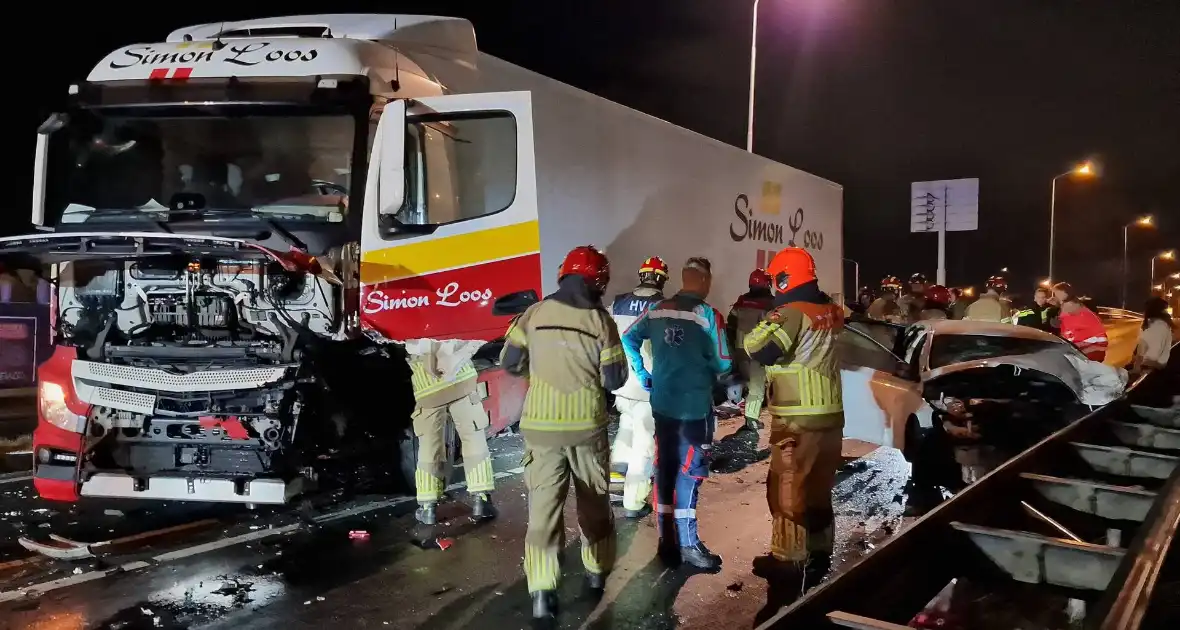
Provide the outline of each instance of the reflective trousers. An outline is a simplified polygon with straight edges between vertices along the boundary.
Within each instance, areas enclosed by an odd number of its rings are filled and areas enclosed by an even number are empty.
[[[767,497],[772,519],[771,554],[780,561],[805,562],[811,554],[831,554],[834,540],[834,519],[832,496],[836,473],[841,463],[842,429],[836,428],[818,431],[792,431],[787,418],[772,417],[770,440],[772,448],[767,488]]]
[[[749,372],[744,414],[745,418],[755,420],[759,419],[765,398],[766,382],[765,367],[754,361],[750,361],[748,371]]]
[[[524,567],[529,593],[556,590],[561,579],[560,556],[565,544],[564,507],[571,480],[574,486],[577,514],[581,535],[581,558],[586,572],[604,575],[613,568],[616,553],[614,523],[609,491],[609,451],[608,440],[604,432],[578,445],[570,447],[543,447],[529,444],[527,431],[525,437],[524,478],[529,495],[528,502],[529,519],[525,540]]]
[[[417,502],[435,502],[442,498],[445,487],[444,471],[447,458],[445,434],[446,423],[448,418],[452,421],[461,441],[463,462],[468,492],[491,492],[494,488],[494,476],[485,431],[489,424],[489,418],[481,402],[473,394],[442,406],[416,409],[412,414],[413,428],[418,440],[418,455],[415,476]]]
[[[654,433],[654,421],[650,402],[632,400],[616,396],[615,405],[620,415],[619,428],[611,450],[611,466],[625,465],[626,471],[623,489],[623,509],[637,511],[643,509],[651,491],[651,482],[655,450]]]
[[[655,505],[661,542],[669,545],[675,540],[680,547],[694,546],[700,542],[697,521],[697,508],[700,484],[708,477],[714,422],[712,417],[699,420],[681,420],[665,418],[655,415],[656,464],[655,487]]]

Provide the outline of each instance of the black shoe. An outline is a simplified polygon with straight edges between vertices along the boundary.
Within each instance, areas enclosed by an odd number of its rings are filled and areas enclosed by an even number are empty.
[[[809,557],[804,569],[805,590],[809,590],[820,584],[827,575],[832,566],[832,559],[830,554],[820,553],[812,553]]]
[[[605,588],[607,575],[603,573],[598,573],[586,572],[586,585],[589,590],[600,594]]]
[[[481,520],[488,520],[493,519],[497,516],[497,512],[490,500],[490,495],[486,493],[479,493],[474,496],[472,507],[472,514],[473,518]]]
[[[680,557],[682,562],[707,571],[714,571],[720,569],[722,562],[721,557],[714,554],[702,543],[698,542],[696,545],[687,547],[680,547]]]
[[[556,591],[539,591],[531,594],[532,598],[532,615],[534,619],[550,619],[556,617],[558,601]]]
[[[764,424],[759,420],[755,418],[748,418],[748,416],[745,420],[745,428],[747,429],[756,431],[764,428]]]
[[[625,519],[642,519],[651,513],[652,509],[650,505],[644,505],[640,510],[634,510],[624,509],[622,514]]]
[[[436,512],[436,503],[432,502],[427,502],[420,504],[415,513],[416,520],[422,524],[431,526],[435,525],[437,521]]]

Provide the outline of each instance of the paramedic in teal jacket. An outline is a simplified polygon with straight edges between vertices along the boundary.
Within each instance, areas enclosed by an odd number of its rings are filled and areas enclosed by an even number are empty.
[[[679,560],[702,569],[715,570],[720,568],[721,558],[709,551],[698,536],[696,509],[700,483],[708,476],[713,426],[713,389],[719,377],[729,371],[731,364],[723,316],[705,301],[711,287],[711,265],[706,258],[691,258],[682,271],[682,290],[672,297],[655,304],[626,331],[622,339],[629,363],[640,381],[651,393],[650,397],[655,423],[656,451],[656,500],[662,552],[679,547]],[[652,371],[645,369],[640,350],[645,340],[651,340]]]

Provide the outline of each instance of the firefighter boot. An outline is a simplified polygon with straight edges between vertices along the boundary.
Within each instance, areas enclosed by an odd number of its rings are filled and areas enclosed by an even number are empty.
[[[490,493],[476,493],[474,497],[472,505],[472,514],[473,518],[481,520],[489,520],[493,519],[497,516],[497,512],[490,499]]]
[[[551,619],[556,617],[558,601],[556,591],[539,591],[532,594],[532,615],[534,619]]]
[[[424,525],[428,525],[432,526],[436,524],[437,520],[436,513],[436,502],[422,502],[415,512],[415,517],[417,521]]]
[[[682,562],[707,571],[715,571],[721,568],[722,561],[721,557],[714,554],[705,546],[703,542],[698,542],[695,546],[680,547],[680,556]]]

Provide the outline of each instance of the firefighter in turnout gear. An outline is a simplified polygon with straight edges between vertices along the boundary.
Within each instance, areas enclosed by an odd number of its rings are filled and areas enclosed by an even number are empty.
[[[768,406],[771,416],[770,441],[772,449],[767,492],[772,519],[771,562],[822,576],[830,562],[834,535],[832,496],[836,472],[841,463],[842,431],[844,423],[841,380],[837,354],[837,339],[843,328],[843,312],[818,286],[814,261],[806,250],[792,247],[781,250],[768,267],[775,291],[774,308],[744,341],[745,350],[752,359],[767,366]]]
[[[877,299],[868,307],[867,316],[871,319],[896,323],[900,323],[904,316],[898,305],[898,295],[901,289],[900,280],[895,276],[887,276],[882,279]]]
[[[628,518],[638,518],[646,515],[647,501],[650,495],[654,456],[654,420],[648,393],[632,369],[624,386],[614,392],[616,409],[619,414],[619,428],[611,450],[611,481],[623,482],[623,515]],[[650,257],[643,262],[639,270],[639,285],[635,290],[617,296],[612,303],[611,313],[618,330],[625,331],[652,305],[665,299],[662,290],[668,278],[668,267],[660,257]],[[646,369],[651,370],[650,343],[644,343],[643,358]]]
[[[558,585],[561,577],[559,553],[565,546],[564,506],[571,480],[574,486],[581,537],[581,557],[590,589],[601,592],[615,559],[615,532],[609,492],[609,459],[607,393],[623,386],[628,374],[627,363],[616,326],[600,300],[610,278],[607,257],[592,246],[581,246],[569,251],[560,269],[558,290],[530,307],[513,322],[508,331],[500,362],[509,373],[530,379],[519,424],[525,441],[524,478],[528,493],[529,520],[525,539],[524,566],[535,619],[548,619],[556,615]]]
[[[709,551],[698,536],[697,505],[699,486],[708,475],[714,422],[712,393],[720,377],[729,371],[731,363],[721,314],[705,301],[711,287],[711,263],[705,258],[690,258],[682,271],[682,289],[676,295],[653,306],[623,334],[623,343],[630,365],[650,390],[656,433],[656,476],[655,491],[660,537],[660,552],[668,561],[686,563],[702,569],[715,570],[721,566],[721,558]],[[642,360],[641,347],[650,340],[653,370],[648,371]]]
[[[985,286],[985,292],[965,310],[964,320],[1012,323],[1012,312],[1010,302],[1002,296],[1007,292],[1008,286],[1006,280],[1000,276],[991,276]]]
[[[941,285],[935,284],[926,289],[924,295],[924,305],[918,316],[918,321],[933,320],[943,320],[948,319],[948,310],[953,299],[953,294],[949,289]]]
[[[756,269],[750,274],[748,283],[749,291],[741,296],[733,305],[727,318],[727,339],[733,351],[734,369],[747,384],[744,415],[747,428],[755,430],[763,428],[759,419],[764,400],[765,382],[765,371],[761,364],[751,361],[741,348],[741,340],[759,324],[763,317],[772,307],[771,278],[764,269]]]
[[[925,274],[919,272],[912,275],[897,302],[905,323],[912,323],[919,320],[921,311],[925,308],[925,295],[929,282]]]
[[[477,387],[477,373],[470,358],[462,359],[453,377],[443,373],[439,365],[440,342],[423,340],[417,343],[421,353],[411,356],[410,362],[416,406],[412,416],[413,428],[419,442],[417,465],[415,472],[416,497],[419,505],[415,515],[418,521],[429,526],[436,523],[436,506],[443,496],[445,483],[444,474],[447,452],[445,435],[446,421],[450,420],[460,438],[467,488],[473,499],[473,516],[482,519],[496,516],[489,497],[494,488],[493,468],[485,432],[489,424],[489,417],[481,402]]]

